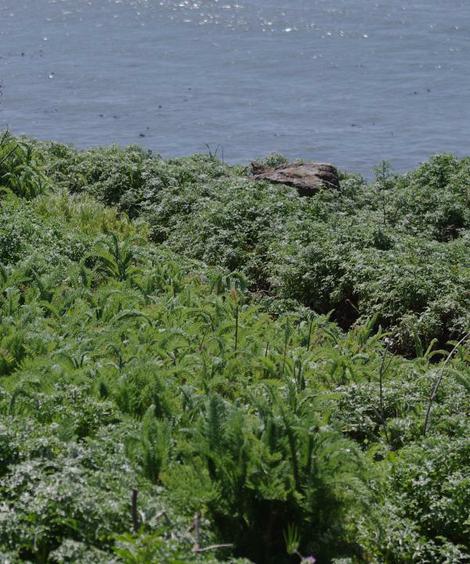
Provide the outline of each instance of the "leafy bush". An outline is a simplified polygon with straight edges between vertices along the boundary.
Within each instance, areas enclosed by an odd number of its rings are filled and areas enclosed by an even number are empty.
[[[0,136],[0,191],[8,190],[24,198],[32,198],[45,191],[47,187],[47,179],[42,170],[39,154],[32,145],[24,141],[17,140],[6,131]]]
[[[460,182],[466,164],[446,158],[402,179],[388,174],[385,167],[373,186],[344,175],[340,194],[321,193],[309,200],[299,198],[293,189],[254,183],[241,170],[205,156],[165,161],[137,149],[78,152],[63,146],[31,144],[42,174],[47,174],[52,191],[37,195],[11,191],[0,201],[0,557],[15,562],[280,562],[458,562],[468,560],[468,425],[469,361],[466,283],[467,234],[460,228],[450,237],[441,237],[433,218],[401,225],[393,193],[427,181],[430,190],[448,190],[449,183]],[[133,221],[104,205],[112,202],[138,219]],[[454,347],[451,356],[441,346]],[[431,418],[424,422],[431,401]]]
[[[425,348],[435,336],[443,346],[449,339],[461,337],[469,324],[470,298],[463,289],[468,285],[468,228],[470,217],[468,185],[469,159],[460,160],[448,155],[434,157],[414,172],[401,176],[392,174],[386,164],[378,168],[376,181],[368,185],[358,177],[342,174],[341,190],[334,193],[323,191],[308,199],[300,197],[293,188],[250,180],[243,168],[226,166],[210,154],[166,161],[134,147],[101,149],[80,153],[59,145],[41,146],[51,179],[72,192],[87,192],[107,204],[113,204],[133,217],[143,217],[150,224],[153,239],[182,254],[231,271],[238,270],[245,274],[252,290],[260,296],[270,295],[287,302],[295,300],[319,313],[329,313],[344,329],[375,315],[379,324],[393,334],[395,350],[412,356],[420,346]],[[274,155],[267,162],[282,162],[282,157]]]

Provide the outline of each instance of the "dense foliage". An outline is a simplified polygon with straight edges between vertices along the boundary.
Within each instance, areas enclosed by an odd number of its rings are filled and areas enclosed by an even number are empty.
[[[114,205],[132,217],[144,217],[150,225],[152,239],[181,254],[246,274],[251,289],[268,298],[275,296],[287,302],[286,309],[291,310],[295,301],[322,314],[330,314],[344,329],[374,316],[376,328],[380,325],[391,333],[394,350],[409,355],[426,348],[434,337],[442,347],[450,339],[460,338],[469,324],[470,298],[462,289],[469,286],[468,256],[470,215],[470,158],[458,160],[448,155],[435,157],[416,171],[401,177],[393,176],[385,165],[377,171],[377,180],[370,185],[357,177],[343,175],[340,192],[323,191],[311,198],[300,198],[292,187],[252,182],[242,168],[227,166],[210,156],[197,155],[189,158],[166,161],[136,148],[95,150],[80,153],[58,144],[40,148],[46,155],[49,176],[59,185],[74,193],[87,193],[108,205]]]
[[[468,195],[470,160],[439,156],[405,177],[395,177],[382,167],[374,184],[344,175],[341,192],[303,199],[291,188],[250,181],[244,170],[202,155],[168,162],[137,149],[101,149],[81,153],[61,145],[37,144],[4,136],[0,150],[0,562],[314,562],[463,562],[469,558],[470,451],[468,421],[470,374],[468,368]]]

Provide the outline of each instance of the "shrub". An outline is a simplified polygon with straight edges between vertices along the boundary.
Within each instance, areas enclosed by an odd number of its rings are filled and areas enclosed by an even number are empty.
[[[453,562],[468,560],[466,508],[468,501],[467,456],[468,342],[462,339],[449,358],[444,349],[468,330],[467,235],[461,228],[448,239],[436,235],[434,218],[401,222],[405,212],[396,203],[413,183],[428,191],[461,189],[466,164],[452,159],[437,159],[415,176],[391,176],[385,166],[373,185],[343,174],[341,191],[301,200],[292,188],[252,182],[241,168],[226,166],[210,155],[165,161],[134,148],[79,152],[59,145],[31,144],[41,173],[47,173],[51,191],[40,195],[10,191],[0,202],[0,431],[0,558],[16,561],[233,562],[238,558],[262,562],[320,561]],[[110,202],[140,219],[133,221],[105,205]],[[432,393],[432,419],[423,425]]]

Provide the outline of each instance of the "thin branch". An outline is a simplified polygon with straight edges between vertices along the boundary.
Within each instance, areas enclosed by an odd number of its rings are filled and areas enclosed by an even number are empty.
[[[313,324],[314,320],[313,315],[310,319],[308,335],[307,341],[307,345],[306,347],[307,351],[310,351],[311,341],[312,332],[313,328]]]
[[[379,399],[380,415],[385,434],[385,438],[389,444],[389,439],[386,419],[385,414],[384,398],[384,394],[383,383],[385,375],[389,368],[392,362],[391,358],[386,366],[385,362],[388,350],[386,346],[383,353],[382,360],[379,372]]]
[[[470,332],[461,338],[453,348],[447,357],[442,367],[441,367],[439,376],[436,381],[432,389],[427,408],[426,413],[425,419],[423,427],[423,436],[425,436],[429,430],[430,422],[431,409],[439,388],[444,376],[444,371],[447,365],[454,354],[457,350],[459,346],[463,344],[468,337],[470,336]]]
[[[139,520],[137,504],[138,500],[138,490],[134,488],[132,491],[131,506],[131,510],[133,526],[134,533],[138,532],[140,528],[140,520]]]
[[[215,550],[223,548],[233,548],[234,544],[215,544],[217,545],[212,545],[202,548],[195,548],[194,547],[193,552],[198,553],[209,552],[207,551]]]
[[[201,550],[200,544],[201,524],[201,513],[197,512],[194,517],[193,525],[195,542],[193,549],[194,552],[200,552]]]
[[[239,325],[239,305],[237,302],[235,313],[235,328],[234,343],[234,347],[236,353],[238,349],[238,345]]]
[[[168,525],[173,525],[172,521],[171,520],[168,516],[167,512],[164,510],[161,511],[155,515],[155,521],[157,521],[161,518],[164,517]]]
[[[8,160],[8,159],[16,150],[16,149],[20,146],[16,143],[13,147],[0,161],[0,165],[1,165]]]

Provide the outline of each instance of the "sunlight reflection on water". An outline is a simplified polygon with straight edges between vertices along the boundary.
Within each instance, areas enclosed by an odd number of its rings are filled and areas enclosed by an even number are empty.
[[[167,156],[205,150],[206,144],[222,145],[227,160],[246,161],[275,150],[291,156],[333,161],[343,167],[367,173],[382,159],[390,159],[397,169],[408,169],[434,152],[449,151],[468,153],[470,69],[470,3],[462,0],[418,0],[398,3],[382,0],[240,0],[37,0],[4,0],[0,5],[0,81],[3,93],[0,103],[0,127],[8,125],[13,131],[84,145],[139,142]]]

